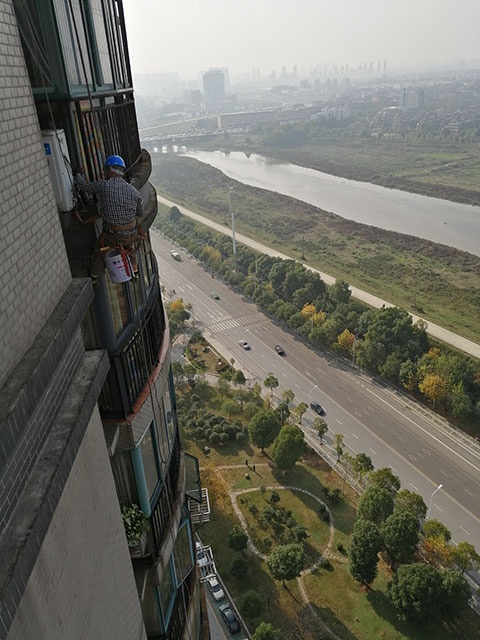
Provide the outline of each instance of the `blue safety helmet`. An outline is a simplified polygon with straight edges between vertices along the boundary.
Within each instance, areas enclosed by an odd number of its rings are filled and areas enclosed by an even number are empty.
[[[107,157],[105,161],[105,168],[110,169],[121,169],[122,173],[126,170],[126,166],[123,158],[117,155],[112,155]]]

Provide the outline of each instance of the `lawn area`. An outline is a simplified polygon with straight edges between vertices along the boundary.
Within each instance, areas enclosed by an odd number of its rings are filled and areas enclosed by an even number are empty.
[[[211,545],[217,567],[234,600],[250,588],[260,593],[264,601],[264,609],[259,619],[246,621],[252,633],[261,620],[270,622],[277,628],[293,630],[298,626],[302,629],[304,639],[312,640],[323,637],[324,630],[318,620],[311,616],[303,604],[297,580],[288,581],[286,589],[271,578],[264,562],[249,550],[244,553],[248,563],[248,573],[245,579],[238,580],[229,576],[229,568],[234,552],[225,544],[229,531],[239,524],[228,493],[241,491],[247,488],[258,488],[255,492],[243,494],[240,506],[248,524],[248,533],[257,545],[266,536],[273,537],[271,529],[263,530],[249,510],[250,505],[255,504],[260,512],[267,503],[272,490],[261,491],[260,486],[276,486],[280,497],[279,505],[291,510],[298,522],[306,526],[310,537],[307,542],[309,562],[325,547],[329,536],[328,526],[321,520],[316,503],[311,498],[280,486],[293,486],[310,491],[328,504],[323,493],[323,486],[346,488],[344,484],[312,451],[284,477],[273,468],[269,460],[248,448],[235,456],[228,452],[225,460],[220,451],[213,451],[202,460],[202,483],[208,487],[212,511],[210,522],[202,527],[200,532],[203,542]],[[379,575],[372,588],[367,590],[352,579],[346,563],[331,559],[329,566],[316,569],[303,577],[306,591],[316,613],[325,624],[340,637],[346,640],[403,640],[474,640],[480,637],[479,619],[469,608],[457,624],[427,626],[420,628],[400,621],[383,593],[390,575],[386,565],[380,564]],[[341,542],[346,546],[355,518],[355,495],[348,491],[339,504],[330,506],[333,514],[335,534],[332,550],[338,555],[337,544]],[[244,464],[246,453],[250,453],[249,468]],[[256,473],[250,468],[255,463]]]

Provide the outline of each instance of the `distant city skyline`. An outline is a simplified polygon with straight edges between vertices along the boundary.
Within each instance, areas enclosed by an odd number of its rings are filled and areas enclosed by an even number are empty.
[[[469,0],[338,0],[334,3],[318,0],[224,0],[223,4],[215,0],[203,0],[197,3],[192,0],[124,0],[127,34],[133,74],[177,72],[182,80],[195,79],[199,73],[213,67],[227,67],[231,78],[243,74],[260,73],[264,78],[274,71],[280,76],[283,66],[289,73],[296,66],[299,74],[317,69],[347,69],[353,74],[362,66],[375,71],[387,62],[387,71],[417,68],[451,66],[480,60],[480,39],[477,34],[480,21],[480,1]]]

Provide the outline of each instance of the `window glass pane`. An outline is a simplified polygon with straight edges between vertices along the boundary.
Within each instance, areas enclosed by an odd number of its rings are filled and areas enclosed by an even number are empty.
[[[188,521],[186,521],[183,527],[179,531],[175,544],[175,548],[174,552],[177,586],[181,584],[185,578],[190,572],[194,566],[190,541],[191,536],[189,529]]]
[[[146,587],[144,597],[142,601],[142,611],[146,629],[148,634],[160,633],[163,632],[163,628],[159,606],[157,591],[157,587],[151,581],[151,576],[149,573],[149,580]]]
[[[79,0],[55,0],[54,3],[55,10],[61,42],[68,82],[72,86],[92,84],[92,77],[86,43],[86,40],[83,21],[79,3]],[[79,47],[82,53],[82,57],[78,52]]]
[[[128,310],[128,302],[126,296],[126,284],[114,284],[106,272],[105,278],[107,286],[111,309],[113,323],[117,337],[120,334],[127,324],[129,319]]]
[[[175,594],[175,590],[173,581],[171,565],[171,558],[169,564],[164,573],[159,590],[160,604],[165,626],[168,627],[168,623],[170,615],[171,606],[173,602]]]
[[[111,60],[114,72],[114,82],[117,87],[122,87],[131,86],[131,82],[126,63],[127,58],[126,53],[126,47],[124,47],[124,42],[122,26],[123,21],[120,18],[120,14],[117,0],[111,0],[105,3],[108,14],[107,23],[107,29],[109,40],[111,44],[112,53]]]
[[[160,456],[162,464],[162,470],[163,470],[169,457],[170,449],[164,412],[160,410],[159,423],[156,428],[158,447]]]
[[[145,479],[148,491],[149,497],[152,498],[158,485],[160,478],[160,471],[159,467],[155,434],[153,427],[150,427],[146,433],[140,445],[140,450],[142,458]]]
[[[164,409],[166,422],[167,426],[167,430],[169,437],[170,442],[172,442],[174,438],[175,428],[175,423],[173,413],[172,402],[168,386],[166,392],[164,396]]]
[[[26,0],[17,0],[14,7],[16,14],[18,26],[20,32],[23,50],[32,88],[45,88],[52,87],[54,83],[48,57],[48,52],[45,40],[45,35],[42,25],[42,20],[38,8]]]
[[[105,25],[101,0],[91,0],[91,9],[94,33],[90,35],[96,44],[99,69],[99,76],[96,83],[103,85],[107,84],[112,85],[112,76],[110,62],[110,57],[105,30]]]

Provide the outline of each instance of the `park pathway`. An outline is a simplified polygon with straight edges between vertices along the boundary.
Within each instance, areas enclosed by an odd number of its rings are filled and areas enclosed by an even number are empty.
[[[290,485],[276,485],[265,486],[268,491],[288,490],[302,493],[307,495],[324,507],[329,515],[329,539],[325,549],[314,564],[302,571],[297,580],[298,587],[304,604],[326,632],[335,640],[343,640],[333,632],[322,619],[319,615],[316,609],[309,600],[303,577],[313,572],[319,567],[325,564],[325,561],[332,560],[339,562],[346,563],[348,558],[334,552],[332,548],[334,537],[334,522],[332,513],[329,507],[317,496],[306,490]],[[248,528],[246,520],[238,504],[237,497],[254,492],[259,491],[259,487],[252,487],[236,491],[229,490],[229,493],[233,509],[241,525],[248,537],[248,548],[256,555],[264,561],[268,558],[258,549],[253,542],[248,533]],[[244,469],[243,465],[225,465],[215,468],[215,472],[220,472],[225,469]],[[259,463],[256,467],[267,467],[268,463]],[[251,471],[250,467],[247,468]]]

